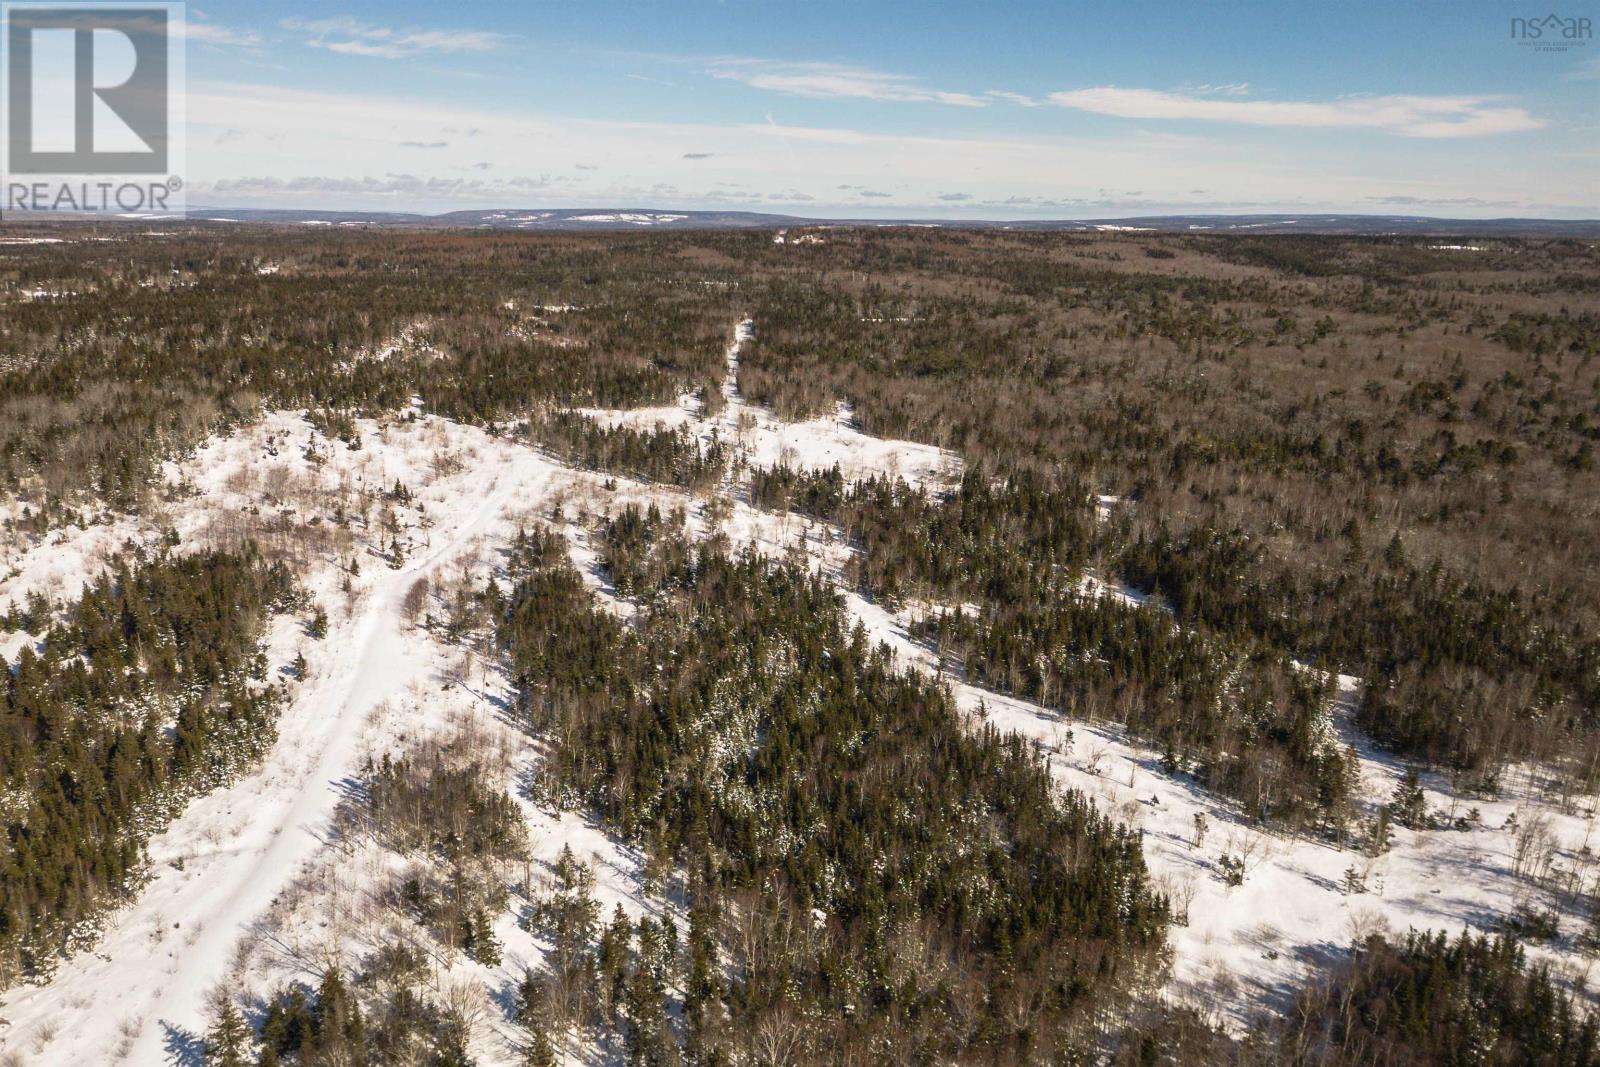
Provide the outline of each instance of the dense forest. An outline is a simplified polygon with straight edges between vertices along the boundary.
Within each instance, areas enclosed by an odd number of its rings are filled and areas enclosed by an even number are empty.
[[[1468,253],[1422,239],[828,229],[802,245],[738,231],[590,235],[208,226],[196,222],[146,239],[113,224],[85,225],[86,239],[0,249],[0,566],[68,531],[181,504],[168,464],[278,408],[302,411],[327,448],[362,449],[356,418],[439,415],[604,478],[571,511],[535,509],[492,573],[419,595],[413,622],[506,675],[509,719],[541,756],[515,797],[476,756],[400,750],[364,766],[340,828],[417,866],[387,901],[416,937],[325,964],[314,980],[218,1001],[206,1056],[235,1064],[470,1063],[470,1026],[427,977],[436,958],[500,966],[494,924],[509,916],[552,951],[496,996],[534,1065],[595,1042],[633,1064],[882,1063],[1594,1064],[1600,1057],[1586,995],[1523,951],[1543,934],[1515,916],[1474,916],[1480,934],[1337,937],[1277,1020],[1241,1037],[1158,997],[1181,909],[1146,869],[1142,836],[1053,778],[1047,750],[957,711],[950,679],[1034,702],[1052,721],[1107,723],[1149,749],[1151,766],[1216,798],[1243,824],[1374,857],[1397,826],[1431,824],[1418,774],[1439,769],[1467,803],[1486,803],[1530,765],[1567,801],[1600,785],[1599,364],[1593,242],[1492,239]],[[271,744],[288,677],[268,678],[261,640],[271,613],[311,610],[290,570],[243,539],[229,551],[133,544],[75,600],[0,603],[0,635],[20,633],[0,704],[0,985],[48,977],[59,953],[81,949],[147,873],[146,843],[192,798],[240,774]],[[743,453],[735,435],[700,440],[696,425],[613,425],[586,408],[721,407],[732,323],[750,318],[732,395],[792,420],[842,412],[856,430],[949,449],[948,483]],[[522,832],[519,804],[591,819],[644,857],[655,913],[602,912],[589,866],[568,853],[542,871]],[[839,550],[840,573],[735,549],[714,531],[735,504],[785,517]],[[936,668],[915,674],[854,624],[840,587],[899,616]],[[1391,801],[1363,796],[1354,738],[1411,767]],[[674,491],[683,511],[608,504],[622,477]],[[1596,910],[1586,852],[1561,892],[1573,915]],[[568,533],[581,526],[593,575],[568,558]],[[393,569],[406,565],[397,525],[379,552]],[[415,503],[398,480],[384,510]]]
[[[1025,471],[997,483],[980,469],[969,470],[956,490],[939,499],[896,480],[874,479],[847,487],[836,469],[808,475],[777,467],[752,473],[752,500],[765,507],[794,509],[840,526],[861,552],[851,560],[856,582],[868,594],[893,602],[908,597],[978,607],[938,613],[913,630],[974,683],[1029,699],[1067,715],[1120,722],[1163,749],[1172,772],[1193,769],[1214,788],[1241,800],[1262,819],[1345,831],[1353,785],[1349,761],[1328,726],[1326,681],[1293,665],[1276,647],[1226,630],[1209,634],[1182,627],[1155,601],[1139,607],[1083,590],[1084,571],[1108,536],[1097,529],[1086,490]]]
[[[943,444],[1005,480],[1031,470],[1048,483],[1115,497],[1113,528],[1082,560],[1161,598],[1185,623],[1266,642],[1293,655],[1367,679],[1363,724],[1401,752],[1491,780],[1513,758],[1558,760],[1587,782],[1594,778],[1600,650],[1593,513],[1573,501],[1597,499],[1593,454],[1600,427],[1599,315],[1581,309],[1593,251],[1581,242],[1493,242],[1471,260],[1406,239],[1143,237],[920,235],[890,239],[844,233],[800,253],[822,276],[776,271],[751,309],[762,328],[741,359],[741,389],[792,417],[848,400],[863,430]]]
[[[694,544],[660,515],[625,512],[605,534],[605,565],[619,587],[631,590],[642,611],[629,626],[593,604],[559,539],[532,530],[518,543],[501,633],[531,728],[557,740],[538,782],[543,795],[592,807],[619,831],[688,873],[692,951],[705,957],[689,967],[681,1035],[664,1018],[623,1015],[631,1048],[667,1041],[681,1044],[694,1062],[739,1062],[757,1034],[788,1026],[809,1059],[928,1061],[979,1056],[991,1062],[1027,1062],[1086,1046],[1095,1014],[1156,978],[1167,905],[1147,880],[1137,836],[1112,824],[1081,796],[1057,794],[1040,757],[1018,738],[966,730],[945,696],[917,676],[901,673],[850,624],[827,581],[752,555],[732,557],[714,544]],[[574,1017],[569,989],[589,984],[580,974],[552,973],[541,979],[555,1028],[605,1021],[606,1013]],[[586,949],[579,929],[571,967],[595,968],[606,953]]]
[[[751,314],[760,327],[740,359],[740,391],[789,417],[848,402],[864,431],[940,443],[1005,485],[1024,477],[1053,530],[1007,531],[1028,540],[1022,567],[1076,563],[1159,595],[1182,620],[1369,679],[1365,723],[1406,754],[1489,777],[1512,758],[1560,759],[1584,777],[1600,766],[1595,717],[1600,661],[1592,515],[1571,503],[1600,497],[1593,452],[1600,433],[1600,316],[1583,309],[1594,252],[1580,241],[1494,241],[1470,256],[1407,239],[1185,237],[839,230],[821,244],[775,246],[761,234],[544,235],[227,231],[198,226],[147,242],[108,228],[109,242],[68,242],[0,252],[0,280],[10,287],[0,338],[0,479],[26,508],[7,521],[36,529],[142,503],[161,460],[271,404],[308,406],[333,418],[403,406],[414,396],[440,415],[478,421],[518,419],[558,454],[685,486],[715,481],[715,457],[698,460],[667,436],[600,430],[549,406],[669,403],[688,391],[716,401],[729,321]],[[961,513],[966,543],[905,573],[891,561],[914,544],[866,545],[875,585],[892,597],[899,579],[947,591],[957,554],[980,582],[1006,581],[971,543],[975,520]],[[852,510],[892,509],[876,526],[891,533],[907,511],[879,490]],[[1111,531],[1095,531],[1086,505],[1093,493],[1117,497]]]

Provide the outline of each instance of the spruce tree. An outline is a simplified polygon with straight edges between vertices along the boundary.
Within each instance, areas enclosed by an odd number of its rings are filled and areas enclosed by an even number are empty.
[[[224,996],[217,998],[212,1025],[207,1033],[205,1043],[205,1067],[247,1067],[253,1035],[242,1016],[229,998]]]

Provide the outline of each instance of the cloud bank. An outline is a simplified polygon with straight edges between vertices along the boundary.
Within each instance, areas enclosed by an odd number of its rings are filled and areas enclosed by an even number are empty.
[[[1327,102],[1252,100],[1108,86],[1051,93],[1049,100],[1059,107],[1126,119],[1200,121],[1278,128],[1377,130],[1403,136],[1433,138],[1488,136],[1540,128],[1547,123],[1519,107],[1509,106],[1493,96],[1444,96],[1400,95],[1347,97]]]

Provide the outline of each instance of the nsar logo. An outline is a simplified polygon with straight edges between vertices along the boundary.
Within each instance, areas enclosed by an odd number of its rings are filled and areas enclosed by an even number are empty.
[[[1563,16],[1552,13],[1541,17],[1513,17],[1510,21],[1510,37],[1520,45],[1530,47],[1538,51],[1564,52],[1573,47],[1585,44],[1593,37],[1593,22],[1589,17],[1577,16]]]

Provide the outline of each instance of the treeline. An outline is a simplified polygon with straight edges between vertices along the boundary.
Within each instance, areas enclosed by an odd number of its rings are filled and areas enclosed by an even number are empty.
[[[1479,1064],[1524,1067],[1593,1067],[1600,1062],[1600,1024],[1511,939],[1412,931],[1395,941],[1374,934],[1355,946],[1349,959],[1299,993],[1290,1012],[1235,1040],[1180,1008],[1156,1008],[1106,1041],[1103,1052],[1114,1067],[1221,1067],[1434,1067],[1441,1064]],[[373,953],[353,974],[329,967],[314,989],[294,984],[271,995],[259,1028],[252,1028],[227,999],[216,1003],[206,1041],[207,1067],[319,1067],[347,1063],[465,1067],[472,1063],[458,1013],[425,992],[423,957],[396,943]],[[712,980],[715,965],[704,911],[691,911],[687,932],[648,916],[635,923],[619,912],[604,922],[583,869],[563,856],[550,900],[557,959],[577,941],[589,946],[585,984],[569,991],[627,1031],[620,1050],[629,1064],[738,1062],[680,1053],[668,1029],[649,1030],[647,1014],[670,995],[667,984],[687,973],[689,988]],[[558,1046],[551,1033],[553,989],[548,973],[529,972],[516,988],[510,1009],[527,1034],[520,1061],[530,1067],[555,1067]],[[759,1049],[751,1062],[822,1063],[812,1050],[769,1029],[754,1037]]]
[[[1283,1015],[1265,1022],[1240,1039],[1229,1038],[1185,1009],[1158,1009],[1119,1036],[1114,1067],[1225,1065],[1232,1067],[1421,1067],[1474,1064],[1514,1067],[1592,1067],[1600,1062],[1600,1021],[1553,978],[1544,964],[1530,964],[1514,938],[1462,934],[1456,938],[1412,930],[1397,939],[1373,934],[1361,940],[1328,973],[1312,977]]]
[[[520,537],[511,558],[515,585],[501,611],[500,633],[529,723],[553,742],[536,784],[542,796],[591,809],[670,869],[686,871],[691,923],[689,960],[647,967],[655,991],[684,983],[683,1022],[672,1019],[658,993],[623,998],[622,1035],[630,1049],[673,1048],[693,1062],[737,1062],[766,1040],[778,1040],[809,1062],[863,1055],[899,1062],[951,1058],[1023,1063],[1089,1047],[1105,1017],[1157,975],[1168,904],[1149,884],[1137,835],[1109,822],[1081,795],[1056,791],[1041,755],[1028,742],[988,730],[970,734],[945,694],[895,667],[848,619],[826,580],[749,555],[733,559],[715,545],[692,545],[661,516],[625,515],[603,534],[604,559],[619,588],[633,589],[640,610],[631,624],[595,606],[555,535],[531,531]],[[606,932],[585,921],[540,981],[542,989],[582,988],[607,966]],[[603,1003],[540,999],[553,1030],[611,1025]],[[639,931],[636,952],[650,954],[666,931]]]
[[[1364,566],[1305,572],[1281,563],[1239,530],[1194,529],[1176,537],[1160,527],[1126,545],[1114,564],[1130,585],[1161,597],[1180,619],[1226,633],[1247,635],[1298,656],[1360,675],[1366,681],[1357,720],[1368,733],[1405,755],[1490,779],[1512,758],[1561,758],[1582,781],[1593,781],[1600,756],[1600,639],[1575,627],[1556,629],[1540,622],[1560,609],[1549,600],[1453,572],[1436,561],[1425,566],[1411,561],[1398,535]],[[1586,742],[1575,755],[1570,748],[1574,734]]]
[[[913,488],[896,477],[847,482],[837,468],[806,473],[780,466],[751,472],[751,502],[764,509],[797,511],[839,526],[855,547],[846,575],[865,592],[894,604],[912,598],[978,606],[922,631],[963,664],[972,679],[1053,707],[1115,719],[1168,747],[1175,766],[1210,763],[1205,753],[1230,752],[1236,761],[1251,749],[1276,767],[1289,796],[1241,770],[1207,777],[1263,815],[1318,821],[1342,810],[1348,797],[1346,763],[1308,679],[1290,657],[1365,679],[1357,720],[1369,734],[1410,758],[1450,768],[1487,787],[1513,758],[1560,761],[1582,782],[1600,772],[1600,637],[1539,624],[1563,608],[1557,597],[1534,597],[1413,560],[1398,535],[1372,555],[1353,553],[1341,568],[1294,568],[1238,527],[1225,532],[1204,526],[1176,534],[1160,523],[1149,529],[1095,521],[1084,484],[1025,470],[1000,479],[978,464],[948,493]],[[1129,625],[1130,612],[1112,601],[1078,596],[1090,568],[1110,575],[1169,610],[1183,630],[1156,614],[1143,629]],[[1172,660],[1148,643],[1156,630],[1185,652]]]
[[[1324,674],[1296,669],[1284,654],[1179,627],[1165,611],[1151,603],[1136,608],[1099,595],[1062,591],[1048,600],[1009,605],[989,603],[974,614],[961,609],[925,621],[912,632],[955,661],[974,684],[1022,697],[1069,715],[1117,722],[1161,749],[1168,773],[1193,772],[1208,788],[1239,801],[1253,818],[1294,827],[1325,827],[1342,837],[1354,812],[1358,778],[1354,756],[1340,741],[1330,717],[1331,682]]]
[[[266,615],[295,607],[298,598],[289,572],[248,549],[239,554],[216,553],[124,560],[94,583],[43,636],[43,653],[24,647],[14,665],[0,660],[0,770],[5,776],[0,812],[7,836],[0,854],[0,983],[49,973],[58,954],[93,941],[95,918],[125,899],[144,869],[144,845],[193,797],[225,783],[249,765],[274,739],[280,692],[268,683],[260,637]]]
[[[570,465],[620,474],[634,479],[696,489],[711,487],[720,480],[728,467],[730,449],[717,439],[703,449],[689,426],[640,430],[624,426],[605,427],[592,418],[576,412],[560,411],[533,417],[525,426],[528,436]]]
[[[1401,1067],[1456,1063],[1523,1064],[1544,1067],[1588,1067],[1600,1063],[1600,1023],[1554,981],[1545,965],[1530,965],[1516,940],[1462,934],[1457,938],[1412,931],[1396,944],[1375,936],[1357,947],[1350,962],[1328,980],[1303,993],[1289,1017],[1298,1023],[1285,1028],[1301,1063]]]
[[[979,465],[966,470],[957,488],[945,494],[912,487],[900,478],[874,476],[847,484],[837,466],[826,471],[802,472],[783,466],[751,472],[751,503],[770,510],[794,510],[840,527],[859,550],[850,564],[850,576],[861,589],[895,604],[914,596],[955,601],[970,597],[1001,602],[1033,601],[1070,586],[1093,556],[1100,540],[1086,486],[1072,478],[1021,470],[1001,477]]]
[[[1530,758],[1562,764],[1577,782],[1600,775],[1600,639],[1572,623],[1557,629],[1549,620],[1571,614],[1571,591],[1530,595],[1432,563],[1415,562],[1399,536],[1368,552],[1352,528],[1344,535],[1350,546],[1338,566],[1303,567],[1279,559],[1259,536],[1201,525],[1176,534],[1166,526],[1095,521],[1086,487],[1072,478],[1022,470],[1000,478],[976,464],[948,493],[912,488],[900,479],[874,477],[848,484],[837,468],[806,473],[780,466],[751,472],[751,499],[757,507],[801,512],[840,527],[855,548],[846,576],[865,592],[895,604],[914,597],[979,607],[941,630],[974,679],[1058,708],[1067,696],[1062,680],[1070,673],[1086,685],[1096,663],[1118,663],[1137,649],[1102,648],[1087,662],[1063,665],[1099,642],[1083,619],[1103,614],[1095,629],[1108,634],[1122,626],[1114,604],[1076,601],[1086,569],[1098,569],[1166,607],[1219,662],[1211,673],[1224,678],[1241,664],[1279,695],[1301,691],[1290,657],[1365,679],[1357,721],[1369,734],[1409,758],[1447,767],[1488,788],[1508,761]],[[1336,807],[1343,804],[1342,773],[1324,716],[1303,703],[1287,731],[1264,725],[1286,720],[1233,703],[1231,712],[1248,737],[1277,735],[1299,754],[1289,762]],[[1082,702],[1101,714],[1132,699],[1102,695]],[[1215,699],[1212,685],[1189,695],[1197,708]],[[1107,716],[1138,727],[1142,717],[1113,712]],[[1155,737],[1187,747],[1164,729]]]
[[[1581,781],[1600,773],[1600,637],[1539,624],[1561,609],[1559,603],[1413,561],[1398,536],[1370,556],[1356,552],[1340,568],[1294,568],[1242,530],[1143,528],[1095,520],[1084,484],[1027,470],[1000,478],[976,464],[950,492],[928,492],[891,477],[847,483],[837,468],[806,473],[780,466],[751,473],[751,502],[771,510],[794,510],[839,526],[855,547],[847,576],[866,592],[894,604],[911,597],[978,606],[928,623],[920,633],[961,664],[971,680],[1069,712],[1112,718],[1162,746],[1173,769],[1194,765],[1210,783],[1263,817],[1341,825],[1350,797],[1351,771],[1326,713],[1327,688],[1293,665],[1290,656],[1365,679],[1356,721],[1372,736],[1413,759],[1450,767],[1487,788],[1510,759],[1560,760]],[[1110,599],[1080,596],[1090,566],[1112,575],[1171,611],[1144,617]]]

